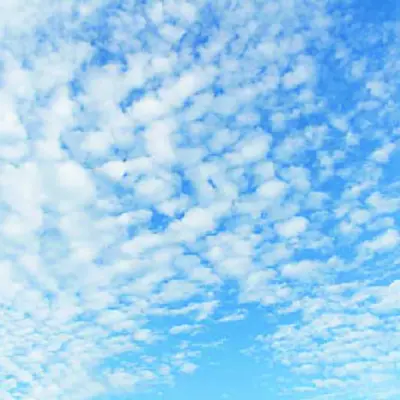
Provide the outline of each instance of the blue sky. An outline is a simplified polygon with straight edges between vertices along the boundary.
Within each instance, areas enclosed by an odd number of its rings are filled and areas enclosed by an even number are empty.
[[[0,7],[0,398],[6,400],[204,400],[276,400],[391,400],[400,399],[400,235],[399,230],[400,188],[399,50],[400,10],[396,0],[348,0],[146,1],[74,0],[67,2],[48,0],[2,0]]]

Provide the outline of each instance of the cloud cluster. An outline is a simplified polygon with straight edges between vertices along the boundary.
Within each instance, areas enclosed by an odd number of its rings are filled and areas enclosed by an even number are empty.
[[[165,0],[161,2],[87,0],[59,3],[48,0],[6,1],[0,5],[1,68],[0,111],[0,317],[0,398],[81,400],[172,385],[178,374],[195,374],[204,354],[215,347],[208,332],[221,323],[245,324],[253,304],[276,315],[275,333],[260,332],[246,353],[271,355],[302,383],[283,385],[281,393],[320,398],[390,399],[399,397],[400,342],[399,297],[399,185],[397,179],[400,131],[397,110],[398,29],[394,23],[369,21],[356,3],[299,0],[259,2]],[[227,290],[235,298],[234,309],[226,303]]]

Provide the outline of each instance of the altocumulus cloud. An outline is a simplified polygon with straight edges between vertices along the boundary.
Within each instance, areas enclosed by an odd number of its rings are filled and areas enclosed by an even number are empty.
[[[257,364],[253,377],[262,391],[269,385],[268,398],[389,400],[400,398],[400,371],[399,166],[399,31],[394,2],[350,0],[193,1],[23,0],[3,0],[0,5],[0,245],[0,399],[75,400],[123,398],[145,392],[165,394],[180,383],[210,368],[206,355],[223,363],[226,345],[239,372],[242,362]],[[232,398],[231,383],[220,381],[220,396]],[[247,336],[246,340],[232,340],[232,324]],[[270,321],[248,324],[254,313]],[[210,397],[204,385],[201,394]]]

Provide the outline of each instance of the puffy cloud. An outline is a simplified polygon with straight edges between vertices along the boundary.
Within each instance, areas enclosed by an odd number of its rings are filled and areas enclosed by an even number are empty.
[[[246,353],[275,360],[292,376],[284,381],[284,395],[293,398],[302,393],[319,398],[327,394],[332,398],[389,399],[398,397],[398,284],[397,280],[399,187],[396,177],[398,133],[396,80],[398,69],[395,26],[381,12],[373,15],[380,21],[365,27],[365,14],[345,4],[332,13],[329,1],[247,2],[243,3],[175,1],[114,4],[104,0],[65,2],[14,0],[0,3],[1,72],[0,109],[0,300],[1,306],[0,397],[6,399],[52,399],[85,400],[98,397],[131,396],[143,389],[155,393],[159,385],[173,385],[176,376],[212,366],[201,353],[224,355],[213,351],[226,342],[218,337],[233,328],[243,333],[243,342],[254,332],[261,333]],[[258,314],[268,312],[268,333]],[[278,384],[270,388],[272,398],[282,395]],[[263,361],[263,372],[277,374]],[[238,365],[231,341],[233,365]]]
[[[397,311],[400,307],[400,290],[399,292],[400,285],[400,281],[397,280],[391,283],[388,287],[382,288],[382,289],[378,296],[380,300],[374,305],[374,310],[382,313],[393,312]]]
[[[362,243],[362,247],[373,252],[388,251],[397,246],[400,240],[400,236],[398,232],[393,229],[389,229],[384,233],[372,240]]]
[[[279,235],[289,238],[290,237],[295,237],[303,233],[307,228],[308,224],[308,220],[303,217],[298,216],[290,218],[290,219],[276,225],[276,229]]]
[[[312,279],[320,271],[318,271],[321,267],[321,262],[317,261],[309,260],[303,260],[297,263],[291,263],[284,265],[281,272],[284,277],[291,279],[307,280]]]
[[[195,372],[198,367],[196,364],[188,362],[185,362],[181,367],[181,371],[186,374],[191,374]]]
[[[280,180],[274,179],[275,180],[270,180],[260,186],[257,190],[258,194],[264,198],[273,200],[278,198],[282,196],[285,192],[286,184]]]

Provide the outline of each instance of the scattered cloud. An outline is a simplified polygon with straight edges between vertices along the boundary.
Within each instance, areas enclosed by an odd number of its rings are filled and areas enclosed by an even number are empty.
[[[0,38],[2,43],[0,78],[0,337],[0,399],[26,399],[93,400],[175,386],[176,377],[210,371],[206,356],[227,347],[236,367],[241,365],[243,353],[256,357],[274,380],[272,397],[389,400],[399,398],[399,233],[400,187],[397,176],[399,160],[398,77],[399,72],[398,29],[390,10],[366,11],[356,2],[298,0],[238,3],[222,1],[111,2],[106,0],[78,0],[71,2],[5,0],[0,6]],[[233,393],[237,389],[222,381],[220,393]],[[271,323],[252,317],[255,312],[269,317]],[[247,333],[238,339],[230,330],[239,329]],[[277,371],[286,370],[281,381]],[[252,376],[259,385],[263,377]]]

